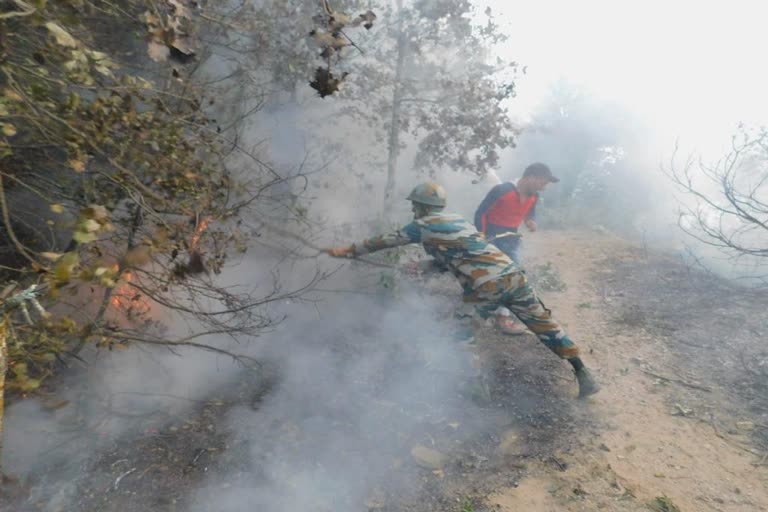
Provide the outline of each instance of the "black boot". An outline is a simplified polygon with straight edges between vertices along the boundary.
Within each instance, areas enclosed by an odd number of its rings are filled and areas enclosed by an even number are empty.
[[[582,366],[576,373],[575,371],[579,386],[579,398],[584,398],[597,393],[600,389],[600,387],[594,379],[591,373],[587,368]]]

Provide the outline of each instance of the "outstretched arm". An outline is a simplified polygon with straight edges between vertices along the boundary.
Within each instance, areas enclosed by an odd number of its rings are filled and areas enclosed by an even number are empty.
[[[349,246],[332,248],[325,251],[330,255],[336,257],[354,257],[374,252],[385,249],[421,242],[421,234],[420,229],[415,223],[411,223],[398,230],[393,233],[377,236]]]

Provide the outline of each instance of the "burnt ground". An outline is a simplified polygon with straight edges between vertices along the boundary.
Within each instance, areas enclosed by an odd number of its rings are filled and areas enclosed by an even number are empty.
[[[575,401],[576,384],[568,368],[528,335],[509,339],[485,328],[465,356],[482,366],[490,396],[477,389],[471,367],[447,396],[427,389],[392,404],[384,393],[385,374],[357,374],[357,388],[310,397],[316,408],[275,413],[269,399],[282,387],[280,361],[268,362],[262,369],[245,371],[235,387],[224,388],[189,409],[187,414],[127,432],[75,468],[78,477],[56,481],[57,466],[23,482],[6,485],[1,510],[158,511],[246,510],[221,503],[228,493],[272,483],[274,464],[313,466],[316,446],[337,441],[339,433],[349,441],[335,447],[340,464],[358,459],[371,461],[364,495],[341,491],[328,502],[320,500],[314,510],[450,511],[517,510],[653,510],[655,496],[668,496],[684,510],[761,510],[765,501],[765,456],[768,452],[768,350],[765,346],[767,300],[661,254],[651,254],[616,239],[604,240],[595,248],[594,233],[569,240],[583,255],[557,254],[548,268],[561,270],[568,289],[541,291],[547,303],[578,334],[606,389],[592,402]],[[397,366],[409,365],[424,375],[440,371],[411,348],[412,340],[396,340],[383,349],[375,345],[368,327],[361,327],[367,336],[339,335],[330,340],[332,351],[353,362],[369,351],[380,351]],[[336,419],[372,410],[381,416],[374,419],[392,427],[371,442],[362,425]],[[327,438],[327,428],[312,429],[317,422],[333,426],[334,439]],[[560,243],[564,235],[555,233],[545,243]],[[427,400],[438,395],[450,405]]]
[[[627,329],[645,332],[660,342],[666,350],[660,355],[664,362],[659,364],[638,359],[635,363],[661,386],[669,391],[667,399],[675,414],[708,422],[724,434],[749,438],[750,443],[735,441],[745,449],[760,454],[768,454],[768,347],[765,343],[768,333],[768,293],[744,289],[710,273],[692,268],[672,256],[656,255],[644,258],[639,251],[632,260],[610,258],[605,262],[611,271],[603,275],[601,292],[610,300],[606,303],[618,330]],[[667,372],[654,372],[654,364],[666,366]]]
[[[653,252],[602,232],[583,231],[538,238],[535,247],[562,273],[567,289],[543,295],[574,336],[604,387],[590,409],[601,421],[597,434],[591,437],[580,435],[584,445],[576,457],[566,457],[572,464],[569,474],[558,478],[543,470],[538,475],[540,498],[536,503],[543,510],[613,510],[754,511],[768,508],[768,474],[765,465],[766,374],[761,369],[765,358],[764,337],[768,323],[766,294],[747,291],[709,273],[689,266],[674,253]],[[508,492],[500,502],[512,511],[523,497]],[[556,488],[578,484],[586,491],[577,499]]]
[[[121,436],[75,468],[50,467],[50,474],[42,473],[8,489],[14,491],[13,511],[60,510],[137,512],[187,510],[193,502],[198,510],[222,510],[219,497],[228,490],[271,484],[267,469],[280,462],[288,466],[312,465],[316,446],[343,436],[348,440],[340,448],[337,458],[363,456],[379,467],[365,497],[339,495],[332,500],[351,509],[435,511],[480,509],[487,495],[500,487],[517,486],[532,461],[548,464],[562,472],[568,466],[554,455],[555,449],[573,450],[575,438],[566,434],[578,424],[588,425],[589,417],[576,418],[572,397],[577,387],[562,363],[554,358],[531,337],[519,337],[510,347],[509,340],[487,329],[476,346],[465,345],[466,369],[449,392],[448,405],[428,402],[429,390],[404,398],[402,403],[388,403],[381,393],[387,375],[373,374],[359,375],[357,389],[339,390],[338,396],[313,396],[315,405],[278,414],[266,413],[260,422],[259,409],[281,385],[280,362],[267,362],[259,369],[244,371],[236,387],[223,389],[191,408],[186,418],[147,415],[147,421]],[[361,404],[381,416],[381,421],[392,425],[381,451],[354,422],[335,422],[334,418],[349,418]],[[428,374],[440,372],[403,341],[393,343],[384,351],[394,366],[413,365],[415,372]],[[359,340],[377,338],[351,335],[332,338],[332,351],[351,361],[365,356],[366,348]],[[310,433],[310,425],[318,419],[333,423],[332,437],[322,428]],[[484,360],[484,386],[478,383],[472,361]],[[197,491],[202,484],[215,490],[210,502]],[[244,411],[251,412],[239,424],[231,419]],[[64,469],[77,476],[64,481],[59,477]]]

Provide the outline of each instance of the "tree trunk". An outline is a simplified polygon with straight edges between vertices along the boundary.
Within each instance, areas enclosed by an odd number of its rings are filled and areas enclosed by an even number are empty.
[[[401,102],[403,93],[402,80],[406,51],[407,40],[403,31],[402,12],[402,0],[398,0],[397,4],[398,12],[398,23],[397,58],[395,72],[391,116],[388,140],[387,179],[385,188],[384,205],[383,211],[385,215],[389,211],[395,186],[395,178],[399,148],[400,114]]]

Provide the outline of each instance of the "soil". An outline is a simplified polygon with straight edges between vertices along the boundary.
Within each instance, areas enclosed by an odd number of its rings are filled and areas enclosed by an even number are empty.
[[[765,466],[766,402],[764,390],[768,380],[760,364],[767,354],[761,343],[768,323],[765,296],[751,294],[709,274],[688,267],[672,255],[654,252],[600,232],[554,233],[529,238],[534,254],[546,254],[568,284],[566,291],[543,296],[581,348],[604,388],[587,406],[597,428],[577,431],[579,448],[562,457],[570,466],[560,474],[543,464],[529,472],[528,485],[499,491],[489,500],[501,510],[664,510],[662,496],[683,511],[747,511],[768,510],[767,472]]]
[[[768,331],[768,297],[748,292],[703,271],[690,268],[674,256],[632,244],[603,231],[551,232],[526,236],[525,256],[533,282],[541,281],[540,296],[581,348],[584,359],[602,385],[601,392],[585,401],[576,399],[577,385],[568,365],[554,357],[531,335],[505,336],[486,325],[465,352],[476,368],[466,370],[466,386],[458,387],[450,407],[439,404],[385,404],[392,425],[419,425],[407,431],[393,431],[385,449],[365,443],[357,425],[334,425],[335,430],[349,433],[349,444],[338,453],[341,460],[353,453],[381,463],[364,496],[336,497],[352,510],[432,512],[529,511],[731,511],[768,511],[768,349],[763,341]],[[130,430],[79,464],[76,478],[56,481],[56,470],[4,484],[0,510],[56,510],[141,512],[199,510],[225,510],[199,493],[201,486],[219,493],[264,483],[270,476],[258,472],[260,458],[300,461],[326,440],[312,435],[303,416],[268,417],[254,422],[280,380],[280,366],[266,366],[256,371],[245,371],[237,386],[220,390],[190,409],[186,417],[167,419],[156,428]],[[381,375],[360,375],[360,388],[330,403],[340,413],[380,401]],[[354,361],[367,350],[383,350],[352,335],[336,339],[334,349]],[[387,357],[435,371],[403,342],[387,348]],[[233,428],[232,415],[240,411],[249,414],[247,428]],[[254,438],[274,451],[253,454]],[[483,374],[486,388],[474,385],[474,370]],[[434,285],[431,293],[457,293]],[[320,500],[315,510],[330,510]],[[413,421],[399,423],[398,416],[407,416]]]

